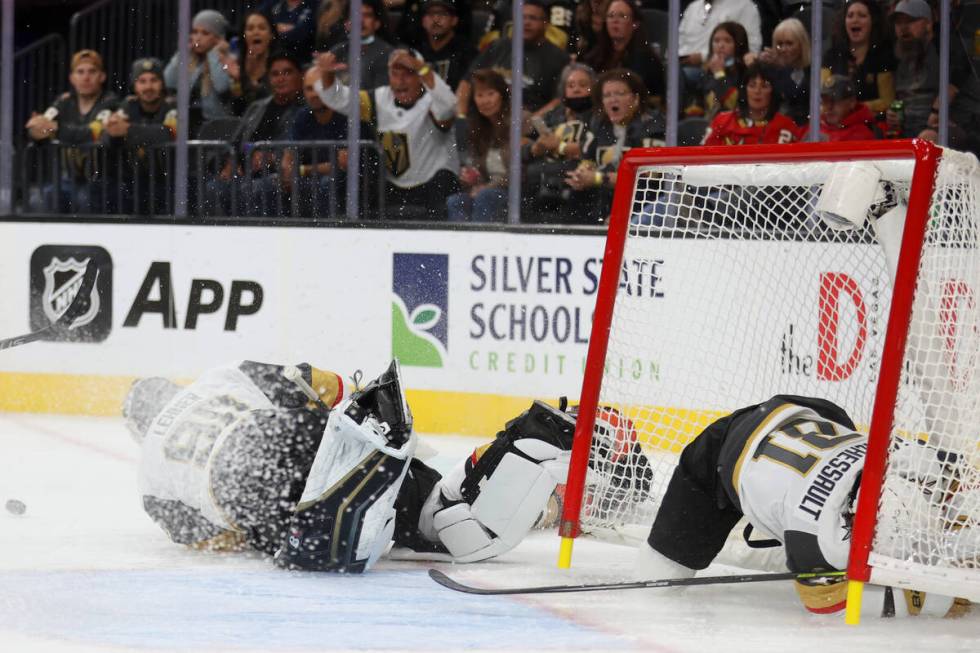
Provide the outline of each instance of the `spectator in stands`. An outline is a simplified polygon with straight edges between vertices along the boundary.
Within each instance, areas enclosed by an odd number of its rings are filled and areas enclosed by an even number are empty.
[[[940,70],[938,53],[933,43],[933,18],[931,8],[925,0],[902,0],[895,6],[892,16],[896,36],[895,51],[897,62],[894,79],[896,99],[903,104],[900,112],[889,108],[886,115],[889,133],[894,133],[902,137],[914,137],[926,128],[930,111],[939,90],[938,84]]]
[[[94,50],[80,50],[73,55],[70,64],[69,82],[72,88],[57,98],[43,114],[34,113],[25,126],[29,136],[35,143],[45,143],[54,138],[63,145],[81,145],[99,142],[106,121],[118,104],[117,96],[105,90],[106,77],[102,57]],[[101,184],[95,179],[96,167],[91,149],[70,148],[62,152],[62,176],[58,184],[46,184],[42,189],[43,206],[33,206],[38,210],[53,210],[59,212],[85,213],[101,208],[103,196]]]
[[[765,49],[758,55],[757,60],[773,69],[775,87],[782,99],[781,113],[789,117],[800,126],[809,121],[810,53],[811,45],[809,35],[803,23],[795,18],[789,18],[780,22],[773,31],[773,46]],[[750,52],[746,57],[746,62],[750,64],[757,58]]]
[[[566,182],[574,191],[566,208],[571,221],[594,224],[605,221],[610,211],[618,166],[624,152],[634,147],[650,147],[664,145],[665,119],[659,111],[649,109],[644,85],[638,74],[626,69],[615,69],[600,75],[594,94],[597,104],[597,112],[590,125],[591,139],[587,142],[581,163],[566,175]]]
[[[711,33],[711,42],[710,55],[702,68],[701,75],[690,97],[690,103],[684,108],[684,114],[689,117],[704,117],[711,119],[721,111],[730,111],[737,106],[739,91],[746,69],[745,59],[749,54],[747,32],[741,24],[729,21],[718,24]]]
[[[228,26],[226,19],[218,12],[213,10],[204,10],[194,16],[189,46],[190,96],[190,112],[189,125],[191,134],[195,135],[201,123],[208,120],[229,116],[232,79],[227,72],[231,57],[228,44],[225,39]],[[176,91],[178,78],[178,54],[174,53],[164,71],[164,79],[169,90]]]
[[[281,48],[269,57],[269,75],[273,94],[251,104],[243,117],[241,127],[233,140],[237,150],[246,157],[237,161],[228,161],[210,189],[209,196],[216,199],[226,214],[231,212],[232,185],[237,184],[246,203],[245,212],[250,215],[274,215],[277,211],[275,204],[280,155],[273,147],[252,148],[253,143],[288,140],[294,119],[301,105],[303,80],[302,63],[292,51]]]
[[[314,43],[315,51],[320,52],[328,51],[346,40],[347,36],[344,27],[344,20],[348,12],[348,0],[321,0],[317,18],[317,26]]]
[[[543,38],[565,52],[569,49],[570,36],[574,15],[576,0],[543,0],[547,21]],[[483,51],[499,39],[512,36],[512,25],[513,9],[511,0],[498,0],[489,3],[492,7],[491,18],[479,39],[478,50]]]
[[[895,82],[893,73],[896,66],[896,61],[886,35],[884,21],[876,0],[848,0],[837,16],[832,35],[832,45],[823,57],[822,80],[833,74],[846,75],[854,81],[859,101],[865,103],[872,112],[883,115],[895,97]]]
[[[596,46],[585,55],[582,60],[600,74],[616,68],[627,68],[639,74],[647,90],[649,99],[659,108],[664,94],[665,86],[663,64],[649,42],[642,16],[636,0],[606,0],[602,6],[604,21],[604,27],[599,33]]]
[[[109,203],[123,213],[162,214],[167,213],[166,198],[167,184],[161,182],[170,159],[167,152],[153,148],[173,141],[176,136],[177,119],[175,102],[165,97],[162,62],[155,58],[142,58],[133,63],[129,82],[133,91],[109,117],[102,138],[110,148],[109,163],[105,172],[111,181],[108,185]],[[122,194],[121,203],[116,201],[114,188],[120,189]]]
[[[398,41],[414,48],[421,52],[424,44],[428,39],[423,21],[428,0],[385,0],[389,9],[400,6],[402,14],[397,26],[395,35]],[[456,37],[462,42],[472,45],[473,41],[472,6],[471,0],[453,0],[454,15],[457,19],[454,29]],[[487,25],[479,25],[479,29],[484,29]]]
[[[948,126],[948,146],[957,150],[971,152],[976,155],[980,156],[980,114],[974,111],[967,114],[955,110],[957,101],[961,94],[957,94],[950,107]],[[917,137],[934,142],[938,142],[939,136],[939,98],[937,97],[934,103],[927,122],[927,128],[920,133]],[[965,124],[969,128],[963,128]],[[961,125],[960,119],[964,121]]]
[[[745,28],[748,36],[748,44],[750,52],[760,52],[762,44],[759,12],[753,0],[693,0],[684,10],[679,27],[679,54],[682,66],[691,70],[691,80],[695,81],[699,77],[700,67],[708,60],[711,43],[709,38],[717,25],[723,22],[737,22]]]
[[[739,90],[738,106],[735,110],[719,113],[712,122],[705,136],[704,145],[713,145],[775,144],[790,143],[799,139],[801,130],[795,123],[786,116],[778,112],[780,101],[778,92],[775,88],[772,73],[765,67],[757,63],[748,67],[742,86]]]
[[[386,28],[387,14],[382,0],[365,0],[362,5],[361,83],[362,90],[370,90],[387,84],[388,80],[387,61],[394,47],[389,41]],[[339,62],[347,63],[349,55],[349,41],[345,41],[331,50]],[[350,82],[347,73],[341,73],[341,81],[346,84]],[[349,16],[345,23],[345,28],[349,34],[351,28]]]
[[[456,0],[427,0],[423,6],[422,25],[425,37],[418,45],[417,50],[436,72],[455,91],[467,70],[476,53],[469,40],[459,35],[456,31],[459,20],[457,13]]]
[[[266,0],[259,6],[259,10],[272,18],[275,30],[281,42],[282,47],[292,50],[301,60],[306,60],[312,51],[316,29],[316,8],[313,0]]]
[[[271,94],[271,87],[268,75],[268,62],[270,54],[278,47],[278,38],[270,17],[260,11],[250,11],[245,16],[242,33],[239,39],[237,56],[227,62],[227,72],[232,79],[231,92],[233,113],[241,116],[252,103]]]
[[[593,137],[589,129],[593,114],[593,91],[596,85],[596,74],[589,66],[579,63],[570,63],[563,71],[559,87],[559,95],[562,99],[562,104],[535,121],[536,140],[522,146],[522,158],[527,168],[524,190],[529,210],[522,217],[522,221],[537,221],[538,214],[556,211],[569,197],[572,191],[565,181],[565,173],[575,169],[585,148]]]
[[[543,113],[557,105],[554,95],[561,72],[570,59],[565,52],[545,38],[548,21],[547,7],[544,0],[525,0],[523,7],[524,63],[523,96],[523,109],[536,113]],[[476,69],[491,68],[497,70],[512,84],[510,67],[512,43],[512,38],[500,38],[494,42],[474,60],[466,77],[461,81],[457,90],[457,106],[459,115],[465,116],[469,108],[472,88],[469,77]]]
[[[473,93],[468,118],[469,136],[466,163],[461,170],[460,179],[463,189],[460,193],[453,194],[447,199],[448,217],[451,222],[475,221],[480,222],[505,222],[507,218],[510,114],[510,93],[506,80],[498,73],[490,69],[480,69],[472,74]]]
[[[599,34],[604,30],[605,18],[603,11],[605,0],[581,0],[576,7],[572,34],[570,38],[569,51],[575,58],[580,58],[597,46]]]
[[[825,80],[821,87],[821,140],[834,142],[838,141],[871,140],[877,138],[873,126],[873,115],[864,103],[858,101],[854,83],[848,76],[834,75]]]
[[[281,162],[281,188],[286,192],[284,205],[291,209],[290,198],[298,202],[297,208],[299,216],[335,217],[345,198],[346,190],[347,148],[324,148],[286,149]],[[340,141],[347,138],[347,119],[324,104],[314,86],[321,75],[318,68],[314,65],[305,72],[303,79],[303,92],[307,105],[299,109],[292,126],[289,139],[293,141]]]
[[[360,95],[361,113],[375,129],[381,145],[387,174],[386,195],[386,209],[390,218],[444,220],[446,216],[446,197],[460,191],[457,175],[459,164],[452,127],[455,99],[447,84],[424,62],[405,49],[396,49],[388,59],[389,84]],[[350,89],[337,80],[336,71],[342,68],[333,53],[321,54],[316,63],[322,75],[316,86],[320,99],[333,110],[343,113],[349,110]]]

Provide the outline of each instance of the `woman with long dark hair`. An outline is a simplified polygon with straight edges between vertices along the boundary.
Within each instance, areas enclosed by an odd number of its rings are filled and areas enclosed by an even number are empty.
[[[781,99],[774,83],[775,77],[770,69],[760,64],[753,64],[746,71],[742,86],[739,90],[738,103],[736,110],[719,113],[712,122],[704,141],[704,145],[728,145],[789,143],[798,140],[805,129],[797,126],[791,119],[779,112]]]
[[[820,79],[824,81],[832,75],[843,75],[851,78],[856,86],[858,100],[864,102],[873,112],[884,113],[895,97],[895,83],[894,74],[897,64],[891,44],[886,32],[886,23],[880,7],[875,0],[848,0],[836,17],[831,46],[824,56]]]
[[[665,91],[664,65],[648,40],[643,17],[635,0],[606,0],[600,10],[604,21],[603,28],[598,34],[596,45],[582,57],[582,61],[593,68],[599,74],[619,68],[626,68],[639,75],[647,91],[647,97],[658,107]]]
[[[279,40],[271,18],[262,12],[256,10],[248,12],[245,16],[239,40],[237,58],[229,61],[228,74],[233,80],[231,90],[233,112],[241,116],[252,102],[267,96],[271,93],[268,76],[268,58]]]
[[[703,116],[710,119],[721,111],[731,110],[736,107],[739,96],[739,89],[746,70],[745,58],[749,51],[747,31],[739,22],[727,21],[718,24],[712,31],[709,41],[709,57],[702,67],[702,72],[694,94],[684,111],[685,116]]]
[[[473,91],[468,114],[468,151],[464,158],[468,163],[462,167],[460,178],[464,190],[447,198],[449,221],[506,222],[508,195],[508,177],[510,110],[510,91],[506,80],[497,72],[491,69],[479,69],[472,74]]]
[[[780,22],[773,31],[773,47],[765,49],[758,57],[759,62],[773,69],[775,87],[782,100],[781,111],[799,125],[805,124],[809,119],[810,53],[811,43],[808,32],[802,22],[795,18],[787,18]]]

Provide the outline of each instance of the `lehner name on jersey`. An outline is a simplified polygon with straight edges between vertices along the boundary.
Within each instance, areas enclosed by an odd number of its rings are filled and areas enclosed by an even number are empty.
[[[867,442],[859,442],[842,450],[821,467],[806,489],[798,508],[802,512],[811,515],[814,522],[819,520],[822,510],[827,500],[833,493],[839,481],[846,476],[852,478],[846,473],[855,465],[862,465],[866,454]]]

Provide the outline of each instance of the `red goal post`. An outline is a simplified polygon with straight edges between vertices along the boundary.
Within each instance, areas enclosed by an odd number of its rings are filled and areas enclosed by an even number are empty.
[[[727,211],[746,213],[745,206],[781,209],[770,228],[784,229],[788,219],[811,217],[838,166],[865,163],[882,170],[880,185],[907,207],[892,286],[880,298],[884,335],[876,351],[872,394],[846,390],[851,395],[829,396],[850,411],[867,409],[854,419],[869,430],[869,449],[861,486],[861,503],[855,520],[848,578],[924,589],[957,591],[957,595],[980,598],[980,571],[969,568],[980,561],[973,549],[964,554],[963,566],[951,565],[940,553],[908,565],[888,558],[887,551],[876,557],[875,531],[886,474],[890,441],[900,438],[918,439],[926,427],[952,420],[946,408],[934,409],[930,420],[928,399],[914,399],[915,409],[901,407],[900,386],[922,395],[944,389],[962,396],[980,388],[980,319],[970,313],[959,332],[930,323],[919,331],[933,329],[932,340],[968,339],[951,354],[971,369],[965,381],[936,378],[942,354],[910,354],[907,347],[918,289],[932,288],[932,272],[921,270],[923,243],[928,242],[938,253],[954,252],[959,274],[970,276],[967,291],[980,290],[980,197],[980,178],[974,158],[917,140],[759,146],[632,149],[624,155],[618,174],[579,405],[579,414],[559,531],[562,538],[559,566],[570,566],[573,539],[583,532],[583,515],[590,486],[601,472],[589,468],[596,413],[614,408],[623,414],[631,430],[638,409],[603,396],[609,339],[614,338],[617,300],[624,277],[624,252],[631,239],[659,239],[658,228],[637,224],[636,215],[668,196],[679,205],[706,215],[705,205],[727,201]],[[958,409],[953,417],[968,421],[978,417],[975,429],[967,423],[943,428],[965,438],[955,439],[945,433],[934,435],[934,446],[959,446],[950,454],[958,467],[956,480],[944,479],[946,495],[980,479],[980,407],[977,413]],[[829,230],[825,223],[810,226],[811,232],[792,234],[797,241],[823,240],[839,250],[865,256],[868,237],[836,240],[841,225]],[[770,388],[760,383],[755,403],[784,392],[777,375]],[[684,197],[692,188],[681,179],[687,173],[700,180],[697,198]],[[917,316],[958,310],[932,301]],[[917,421],[896,425],[896,408],[915,412]],[[962,513],[980,509],[980,500],[971,496],[958,504]],[[631,326],[634,338],[658,338],[640,323]],[[888,252],[866,276],[884,277]],[[672,230],[666,237],[691,237],[689,223]],[[721,415],[741,406],[719,402],[709,407]],[[953,232],[969,232],[967,241],[946,242],[941,240]],[[677,223],[692,222],[694,217],[679,218],[673,205],[665,214]],[[949,178],[939,183],[940,164],[945,157]],[[972,514],[957,516],[963,529],[970,529]],[[932,341],[921,332],[912,340],[924,346]],[[712,183],[701,170],[720,174],[716,187]],[[914,372],[919,363],[931,376],[924,380]],[[880,190],[867,207],[884,205]],[[653,479],[652,494],[665,485],[664,479]],[[675,455],[684,442],[680,437],[670,445]],[[863,346],[862,333],[847,337]],[[683,427],[696,434],[698,421]],[[899,169],[891,185],[889,167]],[[656,402],[658,397],[641,397],[641,402]],[[739,182],[722,179],[731,172]],[[975,308],[971,293],[965,306]],[[832,380],[821,389],[836,387]],[[945,533],[932,534],[941,541]]]

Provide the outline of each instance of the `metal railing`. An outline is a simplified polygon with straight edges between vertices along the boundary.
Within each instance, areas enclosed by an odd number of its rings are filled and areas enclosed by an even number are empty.
[[[236,217],[291,218],[316,221],[347,219],[344,209],[346,178],[345,165],[347,141],[286,141],[246,143],[239,149],[224,141],[188,141],[188,215],[192,218]],[[139,147],[99,143],[72,144],[55,142],[32,143],[25,148],[16,185],[22,200],[21,214],[125,215],[166,216],[174,215],[175,142]],[[371,216],[384,219],[384,176],[379,145],[373,141],[358,141],[363,151],[360,173],[356,177],[365,210],[357,219]]]

